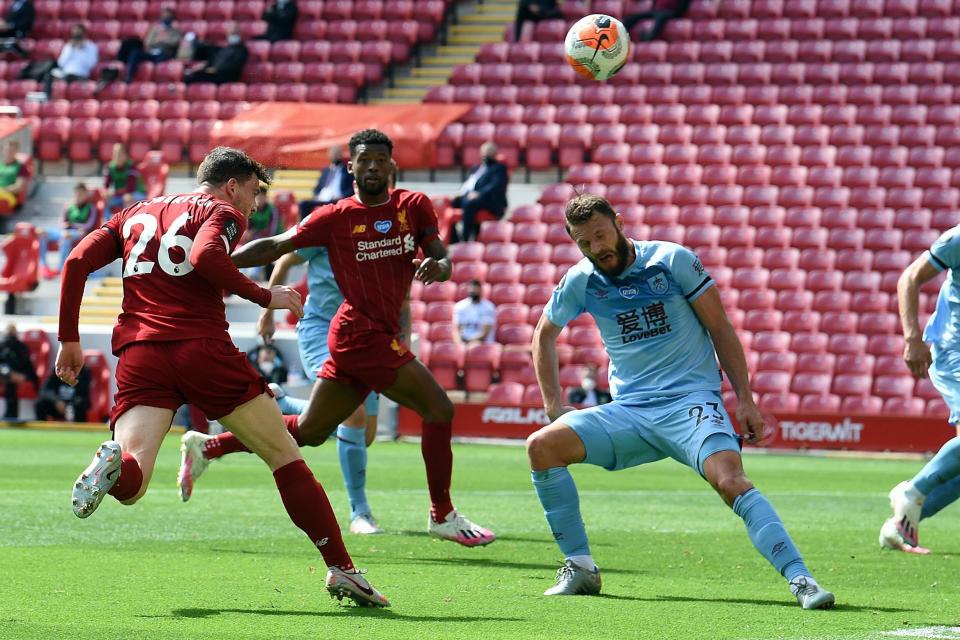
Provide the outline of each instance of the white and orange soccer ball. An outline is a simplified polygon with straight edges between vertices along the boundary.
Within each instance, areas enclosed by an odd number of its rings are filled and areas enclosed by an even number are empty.
[[[570,28],[565,39],[565,51],[567,60],[576,72],[584,77],[596,80],[607,80],[617,73],[628,60],[630,44],[628,31],[620,21],[610,16],[601,14],[592,14],[581,19]]]

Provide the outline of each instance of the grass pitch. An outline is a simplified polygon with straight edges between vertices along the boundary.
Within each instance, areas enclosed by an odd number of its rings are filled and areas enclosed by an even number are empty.
[[[90,520],[76,520],[70,509],[70,487],[105,434],[0,430],[0,639],[333,638],[391,639],[504,638],[890,638],[891,632],[919,637],[960,637],[925,627],[960,625],[958,574],[960,507],[949,508],[921,526],[921,541],[935,551],[927,558],[879,551],[875,538],[887,511],[886,490],[917,470],[919,461],[903,461],[748,455],[745,462],[749,476],[771,498],[819,581],[838,595],[835,611],[800,611],[783,581],[750,546],[742,523],[696,475],[670,460],[615,474],[583,466],[574,469],[593,551],[604,572],[602,597],[545,598],[560,557],[547,529],[520,448],[471,445],[455,446],[454,500],[464,513],[498,532],[500,540],[487,548],[471,549],[427,538],[425,478],[418,445],[380,442],[370,450],[370,500],[388,535],[346,538],[357,564],[370,569],[369,577],[394,603],[390,610],[371,610],[336,604],[323,589],[324,566],[307,540],[287,519],[267,468],[251,455],[235,455],[215,464],[200,481],[192,502],[180,504],[174,491],[179,440],[170,436],[162,450],[150,492],[136,507],[123,507],[108,497]],[[328,491],[343,523],[348,513],[333,445],[306,451],[307,460]]]

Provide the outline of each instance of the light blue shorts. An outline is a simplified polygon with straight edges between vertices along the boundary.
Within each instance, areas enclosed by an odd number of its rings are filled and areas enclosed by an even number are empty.
[[[328,336],[330,323],[322,320],[301,320],[297,325],[298,342],[299,352],[303,369],[308,376],[316,377],[329,357]],[[371,392],[366,398],[363,403],[368,416],[377,416],[379,407],[379,397],[375,392]]]
[[[703,463],[709,456],[721,451],[740,451],[740,443],[718,392],[703,391],[682,395],[655,399],[639,404],[625,404],[614,402],[565,414],[557,421],[572,428],[585,445],[586,453],[584,462],[611,470],[620,470],[670,457],[696,470],[703,476]]]
[[[940,349],[932,346],[932,363],[928,371],[932,384],[942,396],[950,411],[949,422],[954,425],[960,424],[960,353],[952,350]]]

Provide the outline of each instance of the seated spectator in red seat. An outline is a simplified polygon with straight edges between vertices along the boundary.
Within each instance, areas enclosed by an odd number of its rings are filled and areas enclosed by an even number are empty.
[[[18,158],[20,146],[16,140],[10,140],[5,147],[3,161],[0,165],[0,209],[7,211],[13,211],[21,205],[26,198],[30,174],[28,166]]]
[[[334,203],[344,198],[354,195],[353,176],[347,170],[342,148],[338,146],[332,146],[329,151],[330,159],[330,165],[321,172],[313,193],[313,199],[299,202],[300,217],[304,218],[316,207],[326,204]]]
[[[129,157],[126,149],[122,143],[116,143],[113,148],[113,156],[111,161],[104,169],[105,180],[104,185],[107,200],[105,218],[109,219],[116,212],[125,208],[134,202],[142,200],[146,197],[146,188],[141,175],[133,162]]]
[[[161,62],[172,59],[176,56],[183,33],[173,25],[175,16],[172,8],[167,7],[162,10],[159,22],[152,26],[144,39],[136,38],[127,38],[121,44],[118,59],[127,63],[126,83],[132,82],[136,74],[137,68],[142,61]]]
[[[285,230],[282,218],[274,205],[269,202],[266,186],[261,188],[255,198],[253,211],[248,220],[248,226],[241,239],[241,244],[280,234]],[[273,264],[263,267],[264,280],[268,280],[272,272]],[[259,268],[243,269],[249,276],[251,272],[256,272]]]
[[[94,196],[83,182],[78,182],[74,188],[74,200],[66,206],[59,226],[40,229],[38,234],[40,245],[39,257],[40,261],[40,276],[45,279],[51,279],[59,275],[70,252],[77,242],[91,232],[96,226],[99,220]],[[59,259],[57,269],[50,269],[47,264],[48,245],[51,240],[59,243]]]
[[[641,41],[650,41],[658,38],[669,21],[684,15],[689,8],[692,0],[650,0],[651,9],[646,11],[625,16],[622,22],[629,33],[637,23],[647,20],[653,20],[653,25],[647,33],[642,34],[637,38]]]
[[[32,29],[36,14],[35,8],[32,0],[15,0],[8,7],[0,24],[0,51],[14,50],[23,56],[27,55],[20,45],[18,40],[28,36]]]
[[[468,241],[476,237],[479,231],[477,217],[480,210],[486,210],[497,219],[501,219],[506,213],[508,177],[507,168],[505,164],[497,160],[497,146],[491,142],[486,142],[481,147],[481,163],[471,168],[458,196],[452,199],[451,205],[462,210],[462,229],[459,240]],[[451,242],[457,241],[457,237],[452,237]]]
[[[598,389],[598,369],[595,364],[591,364],[586,367],[582,377],[580,387],[570,389],[568,393],[568,401],[570,404],[582,407],[591,407],[612,402],[612,397],[608,389]]]
[[[184,82],[188,84],[208,82],[218,84],[239,81],[249,54],[247,47],[243,42],[237,26],[233,24],[227,38],[227,45],[223,47],[213,47],[211,52],[207,47],[202,47],[205,52],[200,55],[207,61],[202,65],[185,71]]]
[[[30,356],[29,348],[18,338],[16,325],[11,323],[7,325],[6,335],[0,343],[0,380],[5,386],[5,392],[6,408],[3,416],[4,420],[19,420],[18,384],[30,381],[39,384]]]
[[[48,421],[85,422],[91,404],[90,393],[90,373],[86,367],[80,370],[76,386],[71,386],[61,381],[57,375],[53,374],[46,381],[35,402],[35,412],[38,421]]]
[[[75,24],[71,29],[70,38],[63,47],[59,56],[55,67],[45,76],[45,92],[49,97],[52,93],[52,79],[62,79],[68,82],[89,79],[99,59],[99,54],[97,45],[86,37],[86,28],[81,24]]]
[[[493,343],[496,330],[496,307],[491,301],[482,298],[482,286],[478,280],[471,280],[468,292],[468,297],[457,302],[454,307],[454,325],[458,341],[466,346],[485,343]]]
[[[519,41],[522,34],[522,29],[524,22],[536,22],[549,19],[562,19],[563,15],[560,9],[558,0],[520,0],[517,9],[514,26],[514,41]]]
[[[262,15],[262,19],[267,23],[267,31],[254,39],[274,42],[293,39],[294,28],[298,17],[298,8],[295,0],[277,0],[266,8]]]

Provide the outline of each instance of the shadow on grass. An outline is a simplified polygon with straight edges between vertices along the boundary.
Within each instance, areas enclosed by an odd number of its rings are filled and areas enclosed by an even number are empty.
[[[375,561],[377,565],[392,564],[408,564],[412,562],[419,564],[436,564],[463,567],[472,567],[537,570],[549,573],[555,570],[557,565],[531,562],[515,562],[484,558],[434,558],[408,557],[395,559],[379,558]],[[646,572],[612,568],[603,568],[603,574],[617,574],[640,575]]]
[[[531,537],[512,535],[497,535],[497,541],[543,544],[553,544],[553,540],[550,538],[549,533],[545,533],[542,537]],[[408,537],[421,537],[426,538],[430,536],[427,532],[418,530],[403,530],[391,531],[387,530],[386,534]],[[613,546],[613,543],[595,542],[591,540],[590,547],[604,547]]]
[[[335,611],[306,611],[271,609],[237,609],[227,608],[221,609],[193,608],[173,609],[170,616],[137,616],[143,618],[204,619],[226,614],[240,614],[266,616],[294,616],[327,617],[357,616],[386,619],[407,622],[479,622],[490,621],[519,622],[520,618],[485,616],[425,616],[407,615],[396,613],[388,609],[348,606],[341,606]]]
[[[773,600],[737,598],[712,598],[685,596],[671,596],[667,595],[647,597],[622,596],[610,594],[600,594],[599,598],[608,598],[618,600],[623,600],[649,602],[677,602],[738,604],[782,607],[787,608],[794,608],[798,606],[793,599]],[[872,606],[862,606],[841,603],[835,606],[832,610],[837,611],[863,612],[876,611],[888,613],[916,612],[916,609]]]

